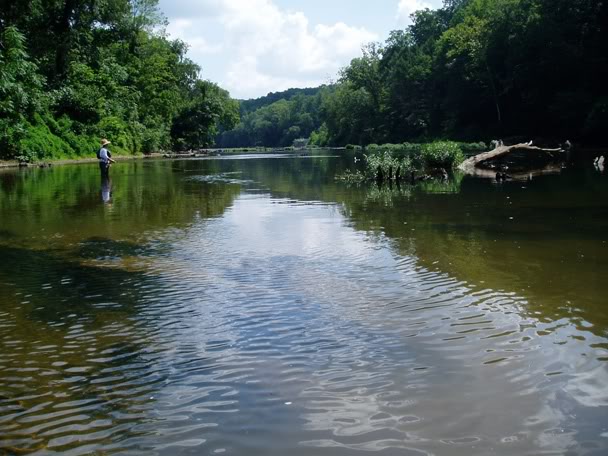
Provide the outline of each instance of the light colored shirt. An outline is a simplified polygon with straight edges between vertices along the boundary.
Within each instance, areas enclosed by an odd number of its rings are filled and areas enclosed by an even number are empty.
[[[107,149],[104,147],[103,146],[100,150],[99,157],[100,157],[100,161],[107,164],[108,162],[109,164],[109,157]]]

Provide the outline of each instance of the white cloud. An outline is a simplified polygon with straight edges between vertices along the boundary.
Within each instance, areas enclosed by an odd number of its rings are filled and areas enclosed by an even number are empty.
[[[433,5],[422,0],[400,0],[398,6],[397,18],[399,23],[403,25],[407,25],[411,24],[410,15],[416,11],[421,10],[427,8],[433,8]]]
[[[196,23],[190,19],[183,19],[173,19],[167,28],[167,32],[174,38],[178,38],[188,43],[190,51],[196,54],[215,54],[221,51],[222,47],[221,43],[211,43],[205,38],[197,34],[197,30]]]
[[[271,0],[174,0],[171,7],[164,8],[171,21],[167,31],[174,37],[182,39],[191,45],[191,55],[194,60],[200,60],[201,66],[210,65],[209,54],[220,53],[225,61],[225,77],[219,83],[237,97],[251,97],[288,88],[319,85],[334,77],[339,69],[360,53],[361,45],[380,39],[377,35],[361,27],[353,27],[343,23],[311,25],[306,15],[301,12],[290,12],[281,9]],[[193,8],[187,17],[185,6]],[[208,31],[212,27],[217,28],[215,33]]]

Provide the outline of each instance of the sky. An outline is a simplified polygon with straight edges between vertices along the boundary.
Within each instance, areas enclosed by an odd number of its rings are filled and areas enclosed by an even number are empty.
[[[183,40],[189,44],[188,56],[202,67],[201,77],[217,83],[239,99],[255,98],[293,87],[313,87],[334,81],[340,69],[361,54],[361,47],[369,42],[385,40],[391,30],[404,28],[410,23],[409,16],[414,10],[441,7],[442,0],[159,0],[159,7],[169,21],[167,31],[171,37]]]

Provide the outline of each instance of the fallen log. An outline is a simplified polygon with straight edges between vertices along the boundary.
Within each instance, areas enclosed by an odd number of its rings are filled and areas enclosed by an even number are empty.
[[[555,163],[565,160],[565,150],[561,148],[557,148],[553,149],[534,146],[529,143],[522,143],[509,146],[500,145],[491,151],[479,154],[464,161],[459,167],[463,171],[474,175],[478,169],[487,170],[502,170],[506,169],[522,172],[545,168],[548,164]]]
[[[509,170],[509,172],[503,179],[499,179],[498,177],[499,171],[479,168],[475,168],[467,172],[467,174],[476,177],[507,181],[529,181],[538,176],[556,174],[560,173],[562,169],[562,165],[558,163],[550,164],[542,168],[536,168],[532,170],[524,171],[514,171]]]

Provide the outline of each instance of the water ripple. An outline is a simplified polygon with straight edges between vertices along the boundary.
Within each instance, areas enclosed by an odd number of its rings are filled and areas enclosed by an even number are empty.
[[[5,297],[0,317],[0,449],[6,452],[86,454],[97,452],[136,454],[336,454],[379,452],[386,454],[526,454],[559,453],[575,447],[579,434],[594,442],[598,451],[607,441],[590,436],[595,428],[577,428],[577,413],[601,418],[608,403],[606,366],[593,357],[607,355],[606,340],[581,330],[568,319],[544,322],[525,312],[526,300],[512,292],[476,288],[440,271],[422,267],[415,255],[398,254],[388,240],[352,230],[332,207],[250,196],[236,201],[234,209],[221,218],[199,221],[177,236],[175,231],[156,233],[154,242],[171,246],[160,250],[139,248],[134,252],[148,257],[143,269],[113,273],[117,291],[98,278],[116,266],[111,244],[106,245],[93,265],[87,262],[76,283],[54,268],[45,269],[42,287],[33,265],[21,265],[32,279],[23,286],[4,281],[13,293]]]

